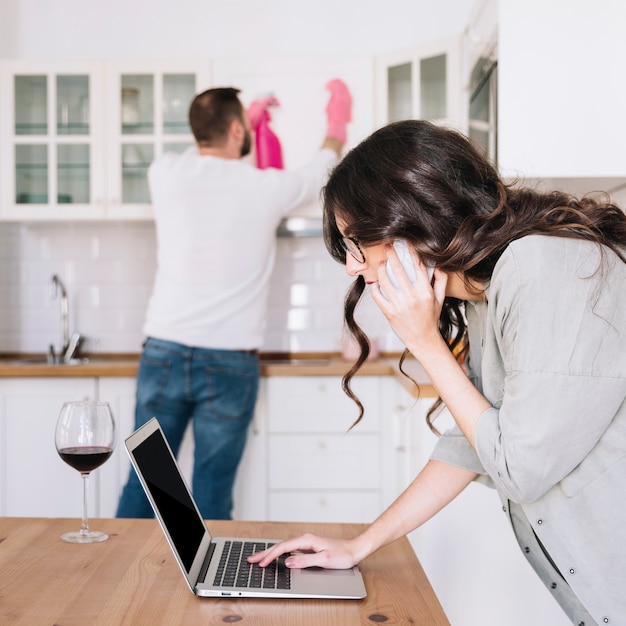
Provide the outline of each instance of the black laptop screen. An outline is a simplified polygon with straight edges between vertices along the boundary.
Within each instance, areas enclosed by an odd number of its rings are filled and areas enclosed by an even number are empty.
[[[187,572],[189,572],[199,546],[206,530],[203,522],[199,516],[185,484],[181,477],[171,453],[162,435],[161,431],[157,430],[131,452],[143,475],[148,489],[165,526]]]

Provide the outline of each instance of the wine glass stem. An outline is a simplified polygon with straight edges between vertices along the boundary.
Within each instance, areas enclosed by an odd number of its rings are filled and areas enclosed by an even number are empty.
[[[86,534],[90,532],[89,529],[87,517],[87,498],[89,478],[89,473],[81,473],[83,481],[82,513],[82,523],[80,533]]]

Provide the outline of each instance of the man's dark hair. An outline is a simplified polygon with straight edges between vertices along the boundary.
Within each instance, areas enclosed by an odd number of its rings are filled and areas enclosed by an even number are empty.
[[[189,111],[189,121],[192,132],[198,144],[204,147],[212,147],[221,145],[226,139],[231,122],[235,119],[240,120],[243,124],[243,107],[238,97],[240,90],[235,88],[227,87],[209,89],[197,95],[191,103]]]

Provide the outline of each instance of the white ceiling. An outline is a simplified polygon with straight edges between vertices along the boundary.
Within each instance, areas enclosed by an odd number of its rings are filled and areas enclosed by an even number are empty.
[[[292,54],[375,54],[462,32],[476,0],[92,0],[2,0],[0,11],[0,57],[35,58],[188,58],[196,56],[212,57],[257,54],[269,55]]]

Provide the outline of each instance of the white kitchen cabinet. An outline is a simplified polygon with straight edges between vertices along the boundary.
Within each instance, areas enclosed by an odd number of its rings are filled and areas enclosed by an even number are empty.
[[[253,420],[250,426],[246,445],[238,471],[234,487],[234,493],[233,518],[244,520],[267,520],[267,482],[266,469],[268,465],[269,454],[267,445],[268,409],[266,398],[268,383],[268,378],[261,378],[258,397]]]
[[[187,120],[189,105],[196,94],[210,87],[210,63],[206,61],[193,63],[183,62],[124,61],[118,63],[106,62],[107,151],[106,167],[110,194],[107,216],[114,219],[151,218],[151,212],[147,178],[148,165],[165,151],[180,152],[195,143]]]
[[[271,377],[267,379],[267,498],[267,518],[271,520],[367,522],[373,520],[382,510],[389,488],[383,480],[393,452],[386,448],[383,421],[384,387],[389,378],[377,376],[365,376],[353,378],[353,388],[365,406],[366,412],[361,422],[349,431],[357,415],[357,407],[342,391],[340,377],[297,377]]]
[[[587,179],[586,191],[612,188],[624,183],[626,176],[626,163],[623,154],[626,137],[626,85],[619,72],[620,61],[626,57],[626,15],[623,4],[618,2],[582,2],[530,0],[526,2],[499,2],[498,83],[498,147],[499,163],[505,175],[546,182],[544,186],[565,188],[568,184],[577,185],[576,177]]]
[[[116,424],[116,447],[111,457],[98,471],[98,513],[100,517],[115,517],[118,502],[121,491],[126,482],[130,468],[130,461],[123,441],[133,432],[134,420],[136,379],[128,377],[102,377],[97,380],[98,400],[110,403]]]
[[[3,61],[0,67],[0,82],[3,98],[0,109],[0,116],[2,196],[1,215],[7,219],[52,219],[59,217],[74,219],[99,217],[102,213],[105,190],[105,173],[102,161],[105,128],[103,111],[104,79],[100,64],[87,62],[34,63],[27,61]]]
[[[61,378],[12,378],[0,379],[0,465],[4,470],[0,473],[0,515],[19,516],[81,517],[81,484],[78,472],[62,462],[55,449],[54,432],[58,415],[63,402],[82,399],[107,401],[111,406],[116,425],[116,447],[110,459],[91,474],[89,482],[89,517],[114,517],[120,491],[128,476],[129,463],[123,440],[133,431],[135,378]]]
[[[422,119],[464,130],[466,126],[466,108],[465,93],[462,87],[462,37],[452,37],[377,56],[375,60],[376,86],[375,96],[376,102],[376,125],[381,126],[389,122],[407,119]]]
[[[79,472],[62,461],[55,448],[55,427],[62,404],[66,401],[89,399],[94,400],[97,396],[96,381],[90,378],[46,378],[14,379],[0,379],[0,469],[0,515],[11,516],[47,516],[76,518],[76,531],[80,526],[80,519],[82,512],[82,484]],[[90,516],[98,516],[97,501],[97,475],[100,470],[95,470],[90,478],[88,503]]]
[[[210,64],[206,62],[103,62],[94,61],[50,62],[23,60],[7,60],[0,63],[0,81],[3,97],[0,109],[0,160],[1,218],[7,220],[138,219],[151,217],[146,176],[148,164],[165,150],[179,151],[194,143],[187,122],[188,105],[197,91],[210,87]]]
[[[271,376],[262,379],[254,419],[250,427],[247,444],[234,487],[234,519],[255,520],[365,522],[373,520],[403,488],[404,455],[398,453],[397,430],[393,430],[393,415],[385,407],[391,388],[397,384],[392,378],[383,376],[364,376],[355,378],[354,388],[367,409],[362,422],[353,429],[348,430],[358,414],[356,407],[345,395],[341,388],[341,378],[337,376]],[[179,462],[186,478],[190,479],[192,467],[193,437],[189,428],[181,444]]]

